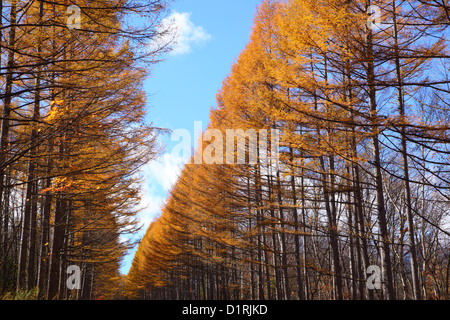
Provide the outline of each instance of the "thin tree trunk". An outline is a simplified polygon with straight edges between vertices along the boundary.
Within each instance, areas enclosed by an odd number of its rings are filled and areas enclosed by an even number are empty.
[[[54,220],[54,226],[52,246],[50,267],[47,300],[59,299],[59,293],[62,262],[62,257],[64,245],[64,233],[65,229],[64,225],[65,221],[64,209],[65,211],[64,201],[59,194],[56,200]]]
[[[39,134],[38,127],[38,122],[40,119],[40,103],[41,99],[40,95],[41,91],[41,67],[37,67],[35,83],[35,87],[34,104],[30,138],[30,164],[33,163],[33,170],[29,172],[29,178],[32,184],[32,191],[30,198],[31,205],[30,210],[31,219],[30,224],[30,246],[28,268],[28,288],[30,289],[36,287],[36,282],[37,274],[35,256],[36,258],[37,230],[37,208],[38,180],[35,173],[37,151]],[[42,33],[43,1],[39,1],[39,19],[38,17],[39,30],[37,50],[37,56],[40,57],[42,52],[42,41],[41,37]]]
[[[412,209],[410,178],[408,163],[408,152],[407,148],[405,106],[404,99],[403,80],[401,72],[401,66],[398,39],[398,31],[396,7],[395,1],[392,2],[393,16],[394,38],[395,61],[397,81],[399,112],[401,122],[401,149],[403,163],[404,179],[405,193],[406,199],[407,219],[409,238],[410,253],[411,257],[410,258],[412,278],[413,295],[415,300],[421,300],[421,294],[419,276],[419,270],[417,258],[415,239],[415,234],[414,217]]]
[[[285,293],[285,300],[291,300],[291,292],[290,285],[288,268],[287,253],[287,247],[286,234],[284,231],[285,224],[284,211],[282,207],[281,180],[280,176],[280,172],[278,169],[277,174],[278,193],[279,211],[280,217],[281,237],[281,241],[282,249],[281,247],[282,252],[281,253],[282,267],[284,275]]]
[[[262,242],[261,238],[263,237],[264,230],[262,225],[263,223],[263,215],[261,207],[262,206],[261,201],[261,184],[258,167],[256,165],[255,170],[256,198],[257,214],[257,218],[256,227],[258,231],[257,238],[258,262],[258,300],[265,300],[264,288],[264,282],[263,267],[263,255]],[[259,160],[259,153],[258,158]]]
[[[3,267],[6,262],[5,248],[6,248],[5,242],[6,240],[6,234],[3,233],[4,229],[4,221],[7,215],[2,205],[2,200],[3,198],[1,194],[0,195],[0,267],[4,268]],[[0,1],[0,39],[3,39],[3,1]],[[2,41],[0,41],[0,70],[2,70],[3,65],[2,60],[3,54],[3,50]],[[0,193],[4,193],[3,192],[3,182],[0,185]],[[1,279],[0,282],[2,286],[6,279]],[[0,149],[0,155],[2,152]],[[2,175],[4,174],[0,171]],[[2,157],[3,160],[3,154]]]
[[[8,54],[6,66],[5,87],[4,95],[5,94],[2,112],[0,135],[0,214],[3,217],[4,225],[7,225],[9,217],[8,212],[4,210],[5,202],[3,198],[5,190],[4,179],[5,181],[5,170],[7,166],[8,154],[8,140],[10,125],[10,118],[12,110],[11,106],[12,98],[12,91],[15,60],[14,51],[16,40],[16,27],[15,27],[17,20],[17,0],[11,0],[10,17],[10,26],[8,46]],[[3,227],[3,237],[0,236],[3,240],[3,252],[8,252],[7,233],[7,228]],[[3,3],[2,5],[2,11],[3,9]]]
[[[374,52],[373,54],[373,34],[371,29],[367,28],[366,39],[366,47],[367,75],[370,109],[373,126],[372,131],[373,146],[374,150],[373,161],[373,165],[375,170],[377,202],[378,220],[380,232],[382,255],[382,269],[384,270],[385,278],[384,285],[386,289],[386,296],[387,300],[391,300],[395,299],[392,268],[390,253],[390,242],[387,227],[385,201],[383,190],[383,180],[381,166],[381,162],[378,127],[379,126],[377,114],[376,86],[375,81]],[[366,5],[368,9],[371,1],[367,1]]]
[[[294,158],[293,149],[291,146],[289,149],[290,154],[291,170],[291,177],[290,181],[293,205],[293,215],[295,235],[294,234],[295,256],[296,263],[297,283],[297,291],[299,300],[304,300],[303,285],[302,272],[301,268],[300,247],[299,224],[298,218],[297,201],[298,203],[296,188],[293,164]],[[302,194],[303,199],[305,194]]]
[[[350,179],[348,179],[347,186],[348,190],[347,195],[347,208],[348,218],[347,216],[349,226],[348,227],[350,232],[349,243],[350,268],[351,274],[351,289],[352,299],[356,300],[358,296],[358,287],[357,287],[359,276],[358,268],[355,257],[355,246],[357,251],[360,248],[357,248],[353,234],[354,227],[354,223],[353,219],[354,215],[351,200],[352,202]],[[347,173],[350,178],[351,169],[347,165]]]
[[[50,226],[51,204],[51,195],[48,190],[44,195],[44,202],[42,210],[42,230],[41,243],[39,264],[38,281],[38,298],[41,298],[45,296],[48,281],[49,259]],[[52,164],[51,156],[49,155],[47,160],[47,168],[46,173],[47,177],[45,180],[45,189],[50,188],[51,184],[51,180],[50,176]],[[50,143],[49,148],[49,154],[52,152],[52,147]]]
[[[28,264],[28,270],[27,272],[28,276],[28,280],[27,287],[29,291],[36,287],[37,272],[36,265],[37,267],[36,260],[37,232],[37,200],[36,196],[37,194],[38,184],[36,180],[32,185],[31,203],[31,207],[30,214],[31,212],[30,227],[30,240]]]
[[[267,168],[268,172],[267,178],[268,182],[268,197],[270,205],[270,210],[269,210],[272,222],[271,223],[271,235],[272,245],[271,247],[273,251],[273,264],[275,280],[275,286],[277,299],[281,300],[283,296],[281,286],[281,280],[279,264],[280,257],[279,256],[279,247],[277,243],[277,233],[275,211],[273,205],[274,188],[272,176],[270,167]]]

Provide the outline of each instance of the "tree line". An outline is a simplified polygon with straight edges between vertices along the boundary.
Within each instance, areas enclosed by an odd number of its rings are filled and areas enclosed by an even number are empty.
[[[104,299],[114,297],[121,279],[119,268],[123,256],[131,245],[122,236],[133,232],[139,227],[135,217],[139,200],[139,169],[158,154],[157,130],[147,123],[145,116],[146,97],[142,85],[151,65],[157,63],[159,54],[168,49],[163,46],[157,48],[148,44],[165,31],[157,27],[168,5],[162,0],[142,1],[114,0],[109,1],[29,0],[8,0],[0,4],[0,216],[0,298],[65,299]],[[71,265],[80,269],[80,286],[72,291],[67,285]]]
[[[301,299],[449,299],[450,258],[449,227],[450,173],[449,168],[449,75],[448,32],[450,8],[447,1],[345,0],[264,0],[257,10],[249,43],[237,59],[217,95],[217,106],[211,110],[209,128],[225,133],[227,129],[280,131],[279,164],[274,153],[264,162],[261,151],[272,150],[268,137],[259,135],[258,164],[189,164],[184,167],[164,206],[160,217],[152,223],[141,242],[126,280],[126,292],[131,299]],[[374,267],[379,267],[381,284],[379,289],[368,286],[369,271]],[[198,148],[213,157],[224,152],[204,141]]]

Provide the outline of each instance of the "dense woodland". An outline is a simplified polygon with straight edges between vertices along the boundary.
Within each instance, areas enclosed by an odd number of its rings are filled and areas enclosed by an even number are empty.
[[[136,299],[398,299],[449,299],[450,259],[450,149],[450,96],[448,27],[450,23],[450,6],[447,0],[408,1],[386,0],[266,0],[261,3],[256,14],[250,41],[235,63],[217,95],[217,106],[211,111],[209,128],[225,133],[227,129],[278,129],[280,133],[280,162],[259,159],[256,164],[239,164],[186,165],[172,190],[159,218],[151,224],[140,244],[124,287],[129,298]],[[382,289],[371,290],[367,284],[369,266],[381,267]],[[26,133],[18,125],[13,148],[26,144]],[[198,147],[213,157],[221,152],[220,147],[211,148],[211,142],[204,142]],[[17,175],[26,176],[24,166],[29,155],[13,167]],[[77,208],[75,198],[72,202],[57,192],[53,197]],[[267,136],[259,135],[259,145],[272,150]],[[3,175],[16,182],[11,166]],[[4,190],[3,196],[18,197],[17,191],[9,193]],[[46,161],[44,156],[35,161]]]
[[[197,151],[218,163],[185,165],[165,204],[160,217],[151,224],[139,246],[128,276],[118,273],[122,258],[133,245],[123,237],[139,230],[137,215],[140,197],[140,169],[160,154],[159,130],[146,122],[146,96],[142,83],[170,45],[159,42],[169,31],[160,28],[168,6],[164,0],[9,0],[0,4],[0,299],[207,299],[302,300],[335,299],[450,299],[450,73],[448,33],[450,22],[449,0],[353,0],[265,0],[258,6],[250,41],[233,66],[217,95],[217,106],[211,110],[209,128],[218,136],[202,139]],[[229,145],[217,143],[219,134],[231,129],[258,133],[258,150],[247,150],[246,159],[256,152],[256,163],[228,164],[219,159]],[[81,269],[80,287],[72,291],[66,282],[71,265]],[[367,281],[375,265],[381,269],[381,289],[370,289]],[[75,4],[80,10],[81,24],[72,26],[73,10],[67,8]],[[263,133],[279,131],[280,151],[274,152],[273,137]],[[241,138],[251,145],[249,134]]]
[[[158,56],[168,48],[148,44],[165,31],[157,27],[166,7],[165,1],[93,0],[70,1],[66,0],[1,0],[0,5],[0,108],[0,298],[37,299],[113,299],[122,280],[119,271],[121,260],[131,244],[123,240],[123,235],[135,232],[138,227],[135,217],[139,198],[139,169],[158,155],[157,130],[145,123],[146,94],[141,86],[152,65],[158,62]],[[66,280],[73,264],[81,269],[80,290],[69,290]],[[78,5],[80,20],[69,5]]]

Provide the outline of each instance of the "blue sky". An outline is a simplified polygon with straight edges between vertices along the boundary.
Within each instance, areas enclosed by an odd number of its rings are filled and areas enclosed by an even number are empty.
[[[146,82],[144,87],[148,95],[148,121],[155,126],[174,130],[185,129],[191,132],[193,145],[198,134],[194,132],[194,121],[203,121],[203,127],[207,126],[210,109],[215,106],[216,95],[235,60],[248,42],[255,11],[261,0],[179,0],[172,2],[166,23],[171,22],[177,35],[177,40],[171,53],[165,56],[165,60],[154,67],[150,78]],[[142,195],[142,206],[146,208],[140,213],[139,218],[144,227],[140,233],[134,236],[134,240],[141,239],[148,226],[158,215],[171,187],[175,182],[181,167],[186,159],[171,152],[174,145],[167,136],[164,140],[166,144],[166,151],[159,160],[146,166],[142,172],[144,180]],[[133,249],[124,259],[121,272],[127,275],[135,252]]]

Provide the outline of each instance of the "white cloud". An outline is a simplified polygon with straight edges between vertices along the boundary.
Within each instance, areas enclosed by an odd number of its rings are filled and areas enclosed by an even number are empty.
[[[159,159],[148,164],[141,171],[142,181],[140,208],[143,210],[138,215],[139,222],[143,227],[137,238],[141,238],[149,226],[156,218],[160,216],[161,210],[166,200],[170,190],[175,184],[183,167],[183,166],[188,160],[178,155],[171,153],[166,153]]]
[[[151,162],[141,170],[142,181],[141,192],[141,200],[139,206],[142,210],[138,213],[137,218],[141,227],[141,231],[135,234],[124,236],[123,240],[130,240],[134,241],[142,239],[150,224],[159,217],[170,190],[176,182],[187,159],[172,153],[165,153],[160,159]],[[123,264],[121,270],[125,275],[131,266],[132,260],[136,251],[137,246],[124,257]]]
[[[161,31],[166,30],[160,38],[156,41],[159,46],[163,46],[169,43],[172,48],[171,55],[183,55],[192,52],[193,45],[202,45],[209,41],[212,37],[211,35],[206,32],[202,26],[196,26],[191,20],[191,12],[186,12],[180,13],[175,11],[171,14],[162,20],[159,30]]]

